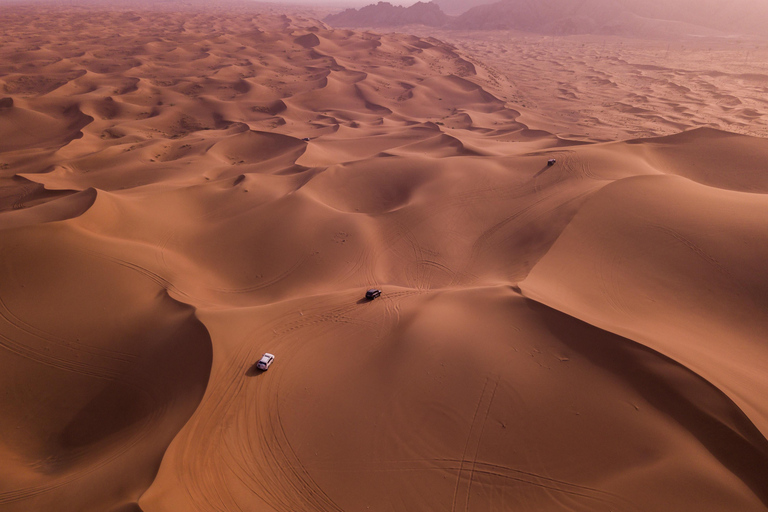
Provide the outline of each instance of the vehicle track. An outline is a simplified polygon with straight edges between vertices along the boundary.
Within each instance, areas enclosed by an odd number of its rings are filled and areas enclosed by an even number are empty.
[[[260,354],[252,343],[243,340],[237,349],[210,379],[211,384],[201,405],[190,423],[190,427],[178,441],[183,448],[176,459],[175,471],[194,507],[202,512],[240,510],[246,508],[230,490],[231,474],[255,497],[275,510],[283,512],[307,511],[336,512],[342,511],[313,479],[294,449],[286,432],[280,415],[282,368],[278,365],[251,381],[243,378],[243,369],[249,367]],[[353,302],[338,303],[339,296],[315,297],[312,303],[296,301],[296,308],[250,330],[246,339],[269,339],[275,353],[299,354],[306,339],[318,339],[333,331],[336,322],[343,321],[367,330],[374,324],[354,313],[365,309]]]
[[[733,279],[731,272],[716,259],[694,242],[674,229],[663,225],[653,225],[654,228],[668,235],[691,251],[701,260],[715,269],[720,273],[730,279]]]
[[[540,217],[548,212],[579,200],[592,193],[595,188],[590,188],[573,196],[571,189],[557,189],[546,195],[537,198],[516,210],[510,215],[495,223],[480,234],[473,244],[467,259],[459,271],[455,273],[456,277],[449,285],[458,285],[458,276],[471,275],[473,267],[493,238],[510,224],[519,220]],[[553,207],[545,207],[543,211],[539,212],[540,207],[556,201]],[[498,242],[507,241],[510,237],[506,237]]]
[[[137,359],[136,355],[123,351],[119,351],[87,345],[76,340],[66,339],[49,332],[41,328],[31,324],[22,319],[13,313],[0,295],[0,318],[6,321],[9,325],[25,334],[50,344],[58,346],[62,348],[74,348],[79,352],[88,354],[96,357],[123,362],[131,362]]]
[[[452,503],[451,512],[455,512],[459,507],[466,511],[468,510],[472,484],[477,463],[477,459],[485,426],[499,381],[498,376],[494,379],[487,377],[474,413],[458,470]],[[466,457],[471,453],[471,459]]]
[[[276,275],[269,278],[260,283],[238,288],[209,288],[213,291],[224,293],[239,294],[252,292],[261,290],[278,283],[286,278],[295,272],[309,259],[309,255],[304,255],[298,259],[289,267]]]

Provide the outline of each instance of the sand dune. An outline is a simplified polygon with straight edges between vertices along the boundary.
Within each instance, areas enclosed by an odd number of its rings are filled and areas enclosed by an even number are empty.
[[[548,37],[522,32],[498,31],[458,31],[409,26],[408,30],[417,34],[435,36],[450,43],[473,64],[487,91],[508,102],[521,114],[518,121],[550,132],[564,138],[601,142],[672,135],[699,127],[709,127],[730,132],[761,137],[766,137],[765,101],[764,96],[768,74],[765,41],[757,38],[671,38],[652,33],[631,38],[612,36],[582,36]]]
[[[191,6],[126,12],[102,8],[14,7],[0,14],[6,29],[0,40],[0,424],[0,509],[11,511],[339,511],[380,510],[765,511],[768,506],[768,416],[765,331],[768,185],[763,169],[768,152],[759,98],[762,70],[738,64],[688,68],[679,53],[653,68],[649,43],[597,51],[594,39],[581,62],[571,38],[548,47],[539,40],[479,41],[470,33],[450,44],[431,37],[333,29],[302,14],[285,15],[243,5],[211,12]],[[271,369],[260,373],[254,364],[265,351],[277,355]],[[365,302],[363,295],[371,286],[383,289],[381,298]],[[611,114],[595,111],[613,93]],[[743,134],[725,130],[738,116]],[[569,65],[582,77],[565,83]],[[580,120],[557,109],[567,103]]]
[[[765,285],[761,277],[760,267],[765,248],[760,240],[764,204],[762,195],[722,191],[667,176],[649,176],[620,181],[594,195],[580,211],[553,247],[521,285],[525,294],[545,302],[553,300],[600,313],[606,320],[598,320],[585,311],[575,316],[589,319],[590,323],[643,340],[645,345],[662,351],[696,371],[728,394],[732,385],[735,399],[764,433],[768,427],[766,411],[751,401],[752,390],[765,386],[758,368],[766,358],[762,335],[766,327],[760,309],[760,296]],[[724,340],[741,340],[726,352],[722,352]],[[552,299],[545,299],[545,280],[552,288]],[[649,323],[641,327],[624,315]],[[749,239],[749,253],[741,252],[742,244]],[[717,373],[722,371],[728,375],[727,385]],[[621,267],[631,268],[631,273],[622,275]],[[578,268],[580,272],[569,272],[571,266]],[[590,264],[579,262],[583,256]],[[582,297],[569,296],[574,292]]]

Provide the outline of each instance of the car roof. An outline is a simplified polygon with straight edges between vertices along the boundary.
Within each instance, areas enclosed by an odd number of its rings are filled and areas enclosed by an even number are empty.
[[[274,358],[274,355],[269,353],[265,353],[262,357],[262,359],[267,358]]]

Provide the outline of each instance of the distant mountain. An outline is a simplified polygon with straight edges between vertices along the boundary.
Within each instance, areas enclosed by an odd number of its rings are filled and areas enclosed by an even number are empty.
[[[409,7],[395,6],[387,2],[382,1],[375,4],[369,5],[360,9],[348,9],[340,13],[327,16],[324,21],[333,26],[356,27],[384,27],[399,26],[411,24],[420,24],[430,26],[445,26],[450,19],[440,8],[436,3],[419,2]]]
[[[733,0],[726,2],[719,0],[536,0],[503,0],[497,3],[477,6],[462,14],[451,23],[452,28],[478,30],[511,29],[540,33],[563,34],[578,34],[582,33],[651,36],[670,34],[709,35],[716,32],[762,35],[768,35],[768,2],[756,2],[752,0]]]
[[[497,2],[499,0],[433,0],[441,9],[445,13],[449,15],[458,15],[463,13],[474,7]]]
[[[732,0],[728,1],[716,0],[624,0],[632,13],[643,17],[687,23],[725,32],[764,36],[768,35],[768,2],[755,0]]]
[[[614,0],[582,0],[577,2],[572,0],[539,0],[532,2],[525,0],[507,0],[496,3],[474,7],[460,16],[451,23],[452,27],[462,29],[488,30],[509,29],[524,31],[565,34],[586,33],[594,33],[604,24],[622,13],[624,9]]]
[[[357,10],[351,9],[326,17],[325,21],[332,25],[350,27],[391,27],[414,24],[465,30],[514,30],[555,35],[586,34],[619,35],[634,37],[698,36],[740,34],[768,36],[768,1],[734,0],[727,2],[720,0],[502,0],[492,4],[486,0],[469,0],[461,3],[457,0],[436,0],[429,3],[420,2],[407,8],[381,2]],[[456,12],[461,5],[473,7],[457,16],[449,16],[442,11],[441,5],[450,12]]]

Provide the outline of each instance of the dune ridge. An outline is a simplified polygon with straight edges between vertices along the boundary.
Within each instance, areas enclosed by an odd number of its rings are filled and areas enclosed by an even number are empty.
[[[766,139],[722,130],[705,109],[673,134],[647,123],[641,102],[627,101],[623,114],[646,131],[613,138],[586,133],[578,123],[553,122],[553,113],[509,100],[518,86],[467,37],[468,50],[432,37],[334,29],[311,17],[240,5],[229,10],[15,7],[3,13],[0,77],[0,375],[0,509],[150,512],[181,510],[333,511],[382,510],[766,511],[768,406],[765,375],[766,234]],[[277,356],[267,373],[253,366],[264,351]],[[362,298],[371,286],[384,291],[374,302]],[[658,115],[673,117],[677,110],[669,103]]]

